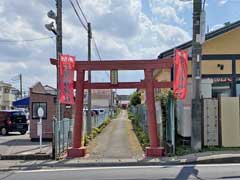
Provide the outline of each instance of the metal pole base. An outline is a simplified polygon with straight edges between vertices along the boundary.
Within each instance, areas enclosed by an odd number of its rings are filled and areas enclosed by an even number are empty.
[[[145,151],[145,156],[148,157],[160,157],[164,156],[164,153],[165,151],[163,147],[147,147]]]
[[[78,148],[71,148],[67,150],[67,157],[69,158],[84,157],[86,153],[86,147],[82,147]]]

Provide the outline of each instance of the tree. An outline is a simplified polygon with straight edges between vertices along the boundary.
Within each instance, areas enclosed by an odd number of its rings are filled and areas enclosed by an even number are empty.
[[[130,104],[134,106],[139,105],[137,104],[141,104],[141,94],[137,92],[134,92],[130,97]]]

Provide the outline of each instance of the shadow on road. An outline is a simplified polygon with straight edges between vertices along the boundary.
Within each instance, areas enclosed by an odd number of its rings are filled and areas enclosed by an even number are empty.
[[[196,169],[194,165],[192,166],[183,167],[177,176],[174,180],[179,180],[179,179],[183,180],[187,180],[191,178],[190,177],[191,175],[200,180],[205,180],[203,179],[198,176],[199,172],[200,171]]]
[[[29,139],[17,139],[17,138],[13,140],[10,140],[0,143],[0,145],[11,146],[28,146],[37,145],[40,143],[36,141],[37,142],[34,142]],[[43,142],[43,145],[45,145],[49,144],[49,142]]]

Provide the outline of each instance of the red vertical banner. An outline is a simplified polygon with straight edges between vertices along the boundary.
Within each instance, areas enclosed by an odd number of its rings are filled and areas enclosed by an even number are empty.
[[[185,99],[187,91],[187,87],[188,81],[187,82],[188,68],[188,53],[185,51],[181,50],[177,50],[175,51],[174,68],[174,94],[177,99]]]
[[[59,79],[59,89],[60,87],[59,99],[60,103],[65,104],[74,104],[74,96],[73,89],[74,77],[75,61],[75,57],[73,56],[61,54],[60,57],[60,67],[59,65],[60,70],[59,72],[60,74]]]

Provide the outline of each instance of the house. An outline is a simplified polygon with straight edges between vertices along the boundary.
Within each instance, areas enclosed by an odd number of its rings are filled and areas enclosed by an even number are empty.
[[[91,104],[93,109],[96,108],[105,108],[105,109],[110,107],[111,105],[111,101],[113,101],[112,94],[112,90],[110,89],[92,89],[91,92],[91,99],[92,97]],[[87,109],[88,99],[88,98],[87,94],[88,90],[85,90],[84,95],[85,93],[84,98],[84,105],[85,109]]]
[[[53,129],[53,117],[56,116],[56,106],[57,90],[54,88],[48,85],[44,86],[39,82],[34,85],[34,86],[30,88],[30,100],[29,104],[30,108],[30,118],[29,116],[30,122],[30,137],[33,141],[34,140],[39,138],[37,134],[37,123],[39,119],[37,112],[38,108],[41,107],[44,109],[44,115],[42,119],[43,125],[43,139],[52,139]],[[71,106],[64,106],[62,107],[63,113],[63,117],[71,118],[72,116],[72,110]]]
[[[14,96],[12,89],[13,89],[13,88],[11,84],[3,82],[4,81],[0,81],[0,110],[4,110],[11,109],[12,107],[12,102],[16,100],[15,94]]]
[[[208,87],[210,82],[211,86],[211,96],[216,98],[220,96],[240,96],[240,50],[239,46],[240,38],[240,21],[232,23],[226,23],[224,27],[213,31],[206,34],[206,40],[202,46],[202,62],[201,66],[202,72],[202,80]],[[165,51],[159,54],[158,57],[159,60],[166,58],[174,58],[174,49],[179,49],[188,51],[189,55],[188,70],[189,84],[191,84],[191,79],[192,65],[191,61],[192,47],[192,41],[189,41]],[[165,69],[164,69],[154,71],[154,76],[157,81],[169,81],[173,80],[173,70]],[[155,89],[155,97],[161,93],[168,91],[168,89]],[[138,90],[141,92],[142,102],[145,102],[145,90]]]
[[[218,98],[224,96],[236,97],[240,95],[240,48],[239,44],[240,40],[240,21],[235,22],[227,24],[223,27],[214,31],[210,32],[206,34],[206,40],[202,46],[202,59],[201,68],[202,72],[201,91],[201,96],[204,98]],[[192,81],[191,77],[192,69],[192,41],[189,41],[159,54],[158,58],[160,62],[161,59],[173,57],[174,55],[174,49],[180,49],[188,51],[189,55],[188,68],[188,82],[187,97],[183,100],[177,100],[177,125],[178,129],[177,130],[178,134],[186,140],[191,138],[191,111],[192,89]],[[158,81],[162,81],[173,80],[173,68],[171,71],[163,70],[158,70],[154,72],[154,76]],[[155,95],[163,92],[159,89],[157,89]]]
[[[202,47],[202,55],[203,53],[202,62],[202,79],[211,79],[213,82],[211,91],[213,97],[226,96],[236,96],[240,95],[240,50],[239,46],[240,36],[240,21],[235,22],[227,24],[221,28],[206,34],[206,40]],[[174,49],[180,49],[189,51],[188,74],[190,81],[191,79],[192,65],[191,61],[192,47],[192,41],[189,41],[180,45],[179,45],[159,54],[158,58],[160,60],[164,58],[174,57]],[[156,71],[155,74],[156,79],[168,80],[172,80],[173,76],[172,72],[166,72],[166,69],[161,71]]]
[[[128,95],[117,95],[118,103],[120,107],[125,109],[126,108],[129,106],[130,100],[130,96]]]

